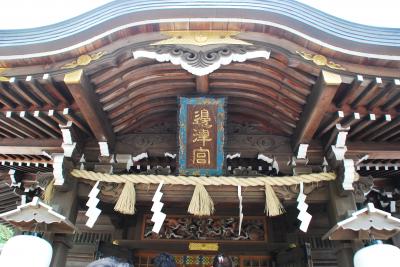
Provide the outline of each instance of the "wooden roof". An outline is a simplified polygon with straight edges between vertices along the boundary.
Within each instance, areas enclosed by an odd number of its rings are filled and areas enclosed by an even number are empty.
[[[136,145],[145,139],[136,138],[134,148],[126,147],[121,141],[129,135],[154,134],[153,129],[164,123],[156,134],[170,134],[165,142],[154,142],[141,148],[148,149],[150,145],[175,151],[177,144],[173,142],[177,124],[178,96],[210,95],[227,97],[228,128],[232,125],[255,125],[257,135],[272,135],[285,138],[284,146],[279,147],[287,162],[301,142],[310,144],[309,152],[321,161],[337,136],[336,125],[350,126],[348,137],[348,155],[357,160],[368,153],[375,164],[398,164],[400,140],[400,30],[378,28],[359,25],[338,19],[293,1],[233,1],[230,8],[217,1],[200,1],[204,4],[200,7],[197,2],[177,1],[115,1],[78,17],[58,24],[30,30],[0,31],[0,80],[0,162],[4,162],[1,168],[27,172],[52,171],[51,161],[45,154],[62,153],[63,136],[60,126],[72,121],[81,148],[99,153],[97,142],[107,141],[114,153],[144,153]],[[134,58],[132,52],[138,49],[148,49],[154,42],[167,39],[166,31],[237,31],[234,37],[271,52],[269,58],[257,58],[225,65],[207,75],[197,76],[186,71],[181,66],[146,58]],[[272,150],[250,138],[244,145],[252,146],[250,155]],[[70,83],[66,77],[78,69],[77,80]],[[241,147],[230,143],[232,150]],[[398,175],[397,170],[387,177]]]
[[[48,55],[47,62],[53,62],[65,52],[70,58],[82,53],[87,53],[117,40],[131,35],[168,30],[208,30],[213,29],[246,31],[267,33],[290,40],[316,52],[331,53],[326,55],[331,57],[334,52],[351,54],[360,60],[359,55],[366,58],[384,59],[383,55],[390,60],[400,56],[398,51],[400,34],[397,29],[380,28],[361,25],[342,20],[295,1],[286,1],[271,0],[265,1],[255,0],[244,2],[238,0],[230,1],[230,5],[226,6],[226,1],[197,1],[157,0],[141,2],[131,1],[115,1],[72,19],[60,23],[39,28],[13,31],[4,30],[0,31],[1,38],[0,45],[0,58],[4,60],[16,58],[28,58],[33,56]],[[34,59],[32,63],[36,64],[43,61]],[[383,61],[376,60],[376,64],[383,64]],[[374,60],[363,62],[371,64]]]

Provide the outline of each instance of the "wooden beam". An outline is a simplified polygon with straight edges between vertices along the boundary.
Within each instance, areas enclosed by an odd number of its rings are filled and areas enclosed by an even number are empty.
[[[363,139],[367,137],[373,133],[378,132],[389,123],[391,122],[391,116],[388,114],[386,114],[382,116],[376,122],[363,130],[362,133],[361,133],[354,138],[356,138],[360,140]]]
[[[367,103],[372,99],[375,94],[376,96],[378,89],[379,91],[381,87],[382,89],[383,82],[382,84],[382,80],[380,77],[376,77],[375,80],[371,81],[368,86],[364,89],[352,103],[351,105],[353,108],[359,105],[362,106],[366,103]]]
[[[347,148],[346,157],[350,157],[354,156],[358,157],[360,156],[369,155],[369,159],[400,159],[400,143],[396,142],[347,142],[346,144]]]
[[[391,82],[387,83],[384,89],[380,91],[380,93],[376,95],[376,97],[369,102],[367,106],[367,109],[370,110],[376,107],[380,107],[381,106],[389,100],[391,99],[391,97],[396,90],[397,88],[397,91],[400,86],[400,81],[399,79],[395,79]]]
[[[27,138],[23,139],[19,138],[5,138],[0,140],[0,154],[8,154],[31,155],[43,155],[43,151],[52,152],[62,152],[61,143],[62,145],[62,139],[55,139],[51,138],[49,139]]]
[[[56,131],[43,124],[43,123],[39,121],[29,113],[25,111],[21,111],[20,114],[20,118],[22,118],[27,124],[31,125],[34,130],[35,128],[37,132],[40,132],[44,134],[42,135],[46,135],[56,139],[60,136],[60,132],[58,131]]]
[[[35,118],[45,125],[51,129],[56,132],[60,132],[59,126],[58,123],[51,119],[50,116],[49,116],[41,111],[34,111],[34,118]]]
[[[364,80],[362,75],[357,75],[349,86],[345,91],[344,95],[342,97],[339,101],[337,105],[339,107],[343,107],[343,105],[347,103],[352,99],[355,97],[358,92],[361,85]]]
[[[4,105],[6,107],[10,109],[15,108],[16,106],[9,98],[4,95],[0,93],[0,103]]]
[[[390,128],[392,129],[383,136],[379,138],[382,141],[386,141],[393,138],[394,140],[398,140],[399,138],[400,137],[395,138],[400,134],[400,127],[398,127],[398,125],[394,128]]]
[[[29,75],[26,80],[27,85],[33,90],[36,94],[48,104],[55,107],[59,104],[59,101],[52,96],[49,92],[46,92],[46,90],[38,81],[31,78],[32,79],[28,79]]]
[[[62,125],[66,124],[68,120],[66,119],[62,116],[55,110],[51,109],[52,110],[49,110],[47,114],[48,114],[49,118],[50,118],[60,125],[60,124]]]
[[[18,105],[22,106],[22,107],[26,108],[30,105],[29,104],[26,100],[22,99],[20,95],[19,95],[14,91],[10,88],[9,83],[3,82],[4,83],[0,83],[0,89],[3,95]]]
[[[399,79],[395,79],[393,82],[394,85],[392,91],[393,93],[388,101],[383,105],[382,109],[386,111],[390,109],[395,107],[400,104],[400,81]]]
[[[331,119],[324,124],[326,125],[323,125],[318,133],[318,138],[320,138],[326,133],[330,130],[343,118],[344,118],[344,114],[343,111],[337,111],[335,115],[333,115]]]
[[[85,75],[82,69],[66,74],[64,77],[64,81],[68,88],[75,101],[79,107],[82,114],[92,131],[98,141],[108,142],[111,147],[113,146],[115,137],[107,117],[101,107],[96,94],[89,81]]]
[[[7,129],[12,129],[12,131],[13,135],[18,136],[21,134],[22,134],[24,138],[27,137],[31,138],[35,138],[37,136],[25,131],[13,123],[8,121],[6,121],[8,120],[1,115],[0,116],[0,124],[3,126],[7,126]]]
[[[70,108],[64,108],[62,114],[62,116],[64,116],[66,120],[67,121],[71,121],[81,130],[89,136],[91,136],[91,134],[90,130],[84,122],[77,116],[73,112]]]
[[[207,94],[209,90],[209,82],[208,75],[203,75],[205,76],[196,76],[196,91],[201,94]]]
[[[308,144],[312,139],[319,126],[322,119],[326,111],[329,107],[336,93],[338,88],[342,82],[341,76],[337,74],[331,73],[323,70],[320,75],[309,96],[305,108],[295,130],[293,145],[293,149],[296,150],[301,143]]]
[[[9,123],[9,125],[13,125],[14,127],[18,128],[18,131],[23,131],[23,133],[29,137],[33,138],[36,137],[41,137],[39,133],[30,127],[26,125],[26,123],[22,120],[18,114],[18,112],[7,111],[6,114],[6,119]],[[1,114],[0,117],[2,117]]]
[[[348,138],[350,138],[354,136],[358,133],[365,129],[366,127],[376,121],[376,117],[375,114],[370,114],[367,116],[353,127],[350,131],[348,135]]]
[[[34,106],[39,106],[39,107],[43,106],[43,103],[24,86],[21,82],[16,80],[15,78],[11,78],[10,81],[10,87],[19,94],[22,98],[26,100]]]

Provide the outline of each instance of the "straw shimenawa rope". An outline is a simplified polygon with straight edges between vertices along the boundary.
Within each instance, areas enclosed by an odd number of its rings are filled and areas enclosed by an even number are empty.
[[[72,175],[76,177],[96,181],[118,183],[125,183],[124,187],[114,208],[115,210],[124,214],[134,214],[136,193],[135,194],[134,184],[159,184],[162,180],[164,184],[181,185],[193,185],[195,188],[190,204],[188,208],[188,212],[197,216],[210,216],[214,211],[214,204],[210,196],[204,186],[216,185],[235,186],[261,186],[265,187],[266,200],[265,207],[265,211],[268,216],[274,216],[279,215],[285,212],[284,208],[273,190],[272,186],[287,186],[302,183],[308,183],[334,180],[336,177],[334,173],[315,173],[296,176],[274,177],[252,177],[242,178],[221,176],[217,177],[174,176],[158,175],[145,175],[137,174],[115,175],[76,169],[72,171]]]
[[[209,195],[204,186],[200,184],[196,184],[194,192],[191,201],[188,208],[188,212],[197,216],[208,216],[214,213],[214,204],[212,199]]]
[[[194,186],[200,184],[204,186],[213,185],[217,185],[236,186],[241,185],[242,187],[251,186],[263,186],[267,185],[276,186],[287,186],[300,184],[300,182],[309,183],[335,180],[336,176],[334,173],[315,173],[296,176],[270,177],[245,177],[241,178],[224,176],[212,177],[181,176],[161,175],[125,174],[121,175],[101,173],[90,171],[74,169],[71,173],[73,176],[94,181],[110,182],[115,183],[124,183],[129,181],[135,184],[158,184],[162,181],[166,184],[193,185]]]
[[[46,204],[50,204],[54,196],[55,191],[54,188],[55,179],[52,179],[46,187],[42,194],[43,200]]]
[[[129,182],[126,182],[120,195],[117,202],[114,207],[114,210],[123,214],[133,215],[135,213],[136,193],[133,183],[128,181]]]
[[[269,216],[271,217],[283,214],[286,211],[276,195],[271,185],[266,184],[265,187],[265,193],[266,197],[265,206],[265,213]]]

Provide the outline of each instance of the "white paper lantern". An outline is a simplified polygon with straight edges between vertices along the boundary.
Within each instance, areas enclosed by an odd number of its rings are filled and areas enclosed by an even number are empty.
[[[0,257],[0,266],[6,266],[23,267],[27,266],[32,267],[49,267],[52,257],[52,248],[50,244],[45,240],[39,237],[31,235],[19,235],[13,237],[6,242],[1,252]]]
[[[354,267],[375,267],[379,266],[386,267],[400,267],[400,249],[392,245],[378,243],[361,249],[355,254],[354,259]]]

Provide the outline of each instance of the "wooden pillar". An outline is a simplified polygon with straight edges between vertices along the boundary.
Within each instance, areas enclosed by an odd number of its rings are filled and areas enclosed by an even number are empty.
[[[63,167],[64,179],[65,177],[64,185],[55,188],[56,191],[53,198],[51,202],[51,206],[58,212],[64,216],[73,223],[75,223],[77,215],[78,207],[77,202],[78,204],[78,189],[77,187],[78,183],[76,179],[70,175],[71,168],[75,165],[70,161],[72,160],[64,157]],[[68,251],[71,247],[72,234],[54,234],[52,237],[53,255],[51,267],[64,267],[66,263]]]
[[[67,259],[68,251],[71,247],[69,239],[70,240],[71,239],[69,235],[63,234],[55,234],[53,238],[53,242],[52,244],[53,250],[53,254],[52,261],[50,266],[53,267],[64,267],[66,264]]]
[[[353,192],[347,191],[344,195],[343,193],[339,194],[338,190],[337,181],[333,181],[329,183],[329,195],[330,193],[329,211],[331,226],[342,220],[348,217],[349,213],[351,213],[357,210],[355,199]],[[353,263],[354,247],[352,243],[347,243],[339,241],[336,244],[336,249],[338,264],[338,266],[345,267],[353,267]]]
[[[394,245],[400,248],[400,234],[395,235],[392,239],[393,245]]]

